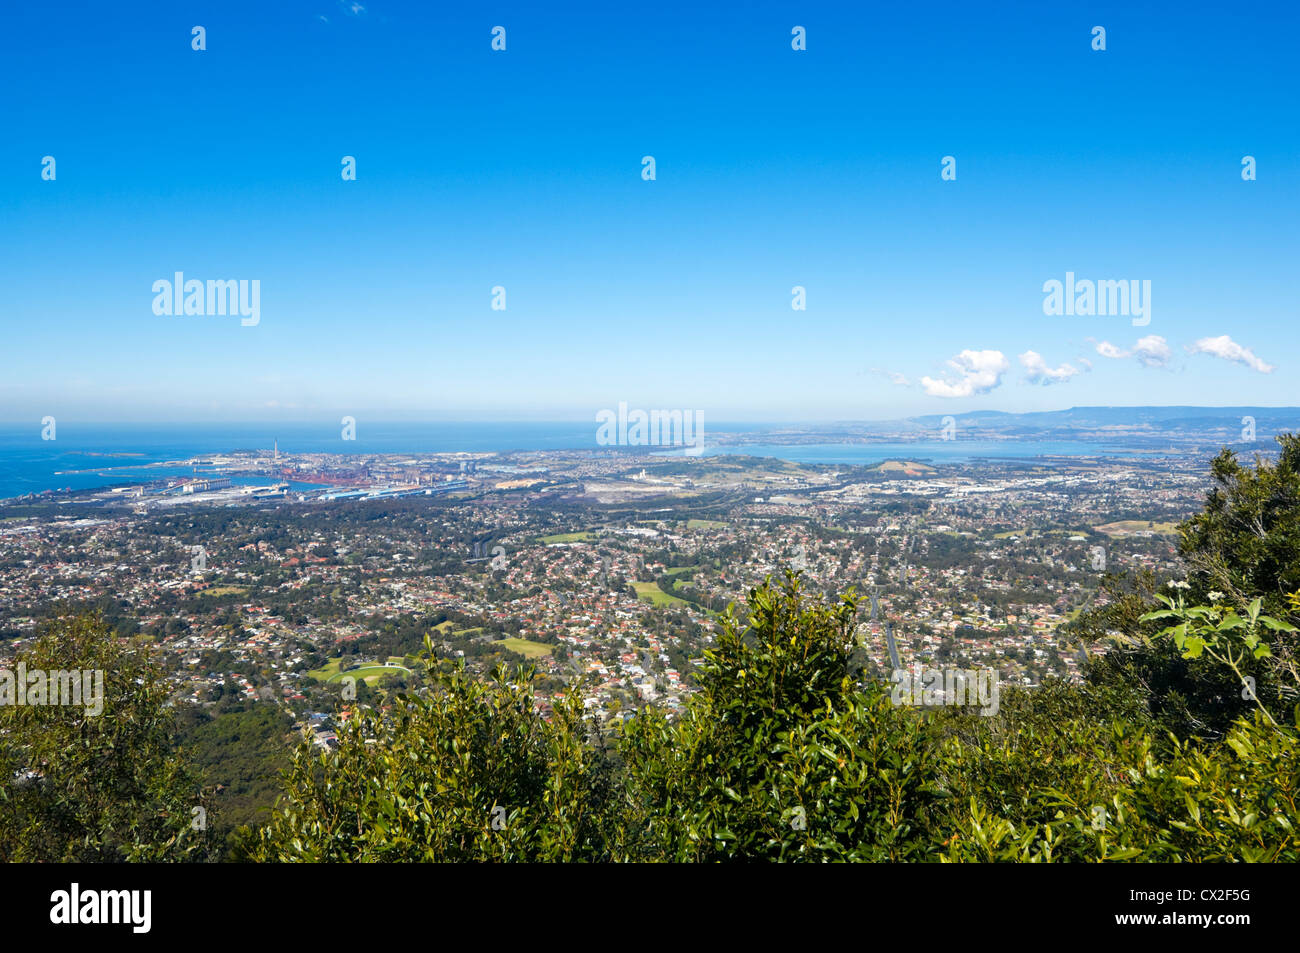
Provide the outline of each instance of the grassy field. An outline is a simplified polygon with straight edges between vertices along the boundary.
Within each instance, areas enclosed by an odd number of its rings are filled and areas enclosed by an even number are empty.
[[[337,657],[327,660],[325,665],[318,669],[307,672],[308,677],[320,681],[329,681],[331,677],[337,674],[341,657]]]
[[[541,541],[546,544],[560,543],[583,542],[588,541],[593,538],[593,534],[587,531],[581,531],[572,533],[556,534],[542,537]]]
[[[510,637],[493,643],[530,659],[551,654],[552,646],[516,637]]]
[[[687,605],[686,601],[663,592],[655,583],[647,582],[633,582],[632,584],[640,598],[645,599],[658,606]]]
[[[1085,535],[1088,531],[1084,529],[1075,530],[1063,529],[1042,530],[1025,528],[1021,530],[1010,531],[994,534],[995,539],[1005,539],[1015,536],[1023,538],[1029,537],[1052,536],[1064,536]]]
[[[1172,522],[1159,522],[1149,525],[1147,521],[1133,520],[1124,520],[1095,526],[1094,529],[1109,536],[1122,536],[1131,535],[1138,532],[1149,531],[1161,535],[1175,535],[1177,524]]]
[[[687,522],[687,529],[712,529],[725,528],[728,524],[724,522],[712,520],[698,519],[691,518]]]
[[[248,590],[247,587],[229,585],[231,586],[215,586],[202,591],[200,595],[217,597],[231,594],[242,595],[246,594]]]
[[[344,672],[338,670],[343,657],[335,657],[328,660],[322,668],[307,672],[308,676],[315,680],[330,683],[338,682],[344,677],[351,677],[374,684],[384,675],[400,672],[411,674],[411,670],[401,663],[401,658],[391,656],[388,665],[370,665]]]
[[[373,665],[338,673],[328,680],[329,684],[350,677],[374,686],[383,676],[401,673],[410,675],[411,671],[403,666],[390,666]]]
[[[887,460],[877,465],[874,469],[884,472],[904,472],[911,471],[915,473],[931,473],[936,472],[934,467],[919,462],[895,460]]]

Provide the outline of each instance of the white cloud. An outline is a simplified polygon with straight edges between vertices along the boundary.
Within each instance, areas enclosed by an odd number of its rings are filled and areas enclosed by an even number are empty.
[[[1216,337],[1208,337],[1197,340],[1194,345],[1187,347],[1190,353],[1203,353],[1222,359],[1239,363],[1261,373],[1271,373],[1275,368],[1255,355],[1251,350],[1235,342],[1227,334]]]
[[[1157,335],[1149,335],[1138,340],[1133,353],[1144,366],[1153,367],[1162,367],[1167,365],[1172,355],[1171,351],[1164,337]]]
[[[1165,367],[1173,355],[1164,337],[1157,335],[1149,335],[1140,339],[1132,350],[1126,350],[1106,340],[1098,341],[1092,338],[1087,339],[1093,344],[1097,354],[1107,359],[1122,359],[1134,356],[1143,365],[1149,367]]]
[[[1104,340],[1095,344],[1096,353],[1106,358],[1115,359],[1125,358],[1131,355],[1131,352],[1123,350],[1107,341]]]
[[[1031,383],[1046,385],[1066,381],[1080,373],[1078,369],[1067,363],[1063,364],[1056,368],[1049,367],[1041,355],[1031,349],[1018,356],[1021,364],[1026,370],[1025,379]]]
[[[948,398],[967,397],[988,392],[1000,385],[1002,375],[1009,367],[1009,363],[1001,351],[993,350],[977,351],[966,349],[946,363],[957,372],[956,380],[946,380],[924,377],[920,381],[927,395]]]

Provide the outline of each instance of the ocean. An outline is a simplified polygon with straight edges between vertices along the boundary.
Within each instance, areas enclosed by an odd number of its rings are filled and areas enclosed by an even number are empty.
[[[375,453],[486,452],[598,449],[594,422],[369,423],[358,421],[355,440],[341,440],[341,427],[314,425],[170,425],[142,426],[57,424],[54,440],[42,440],[40,425],[0,427],[0,499],[55,489],[92,489],[150,479],[192,475],[190,468],[174,467],[139,470],[118,468],[241,450],[271,449],[277,441],[281,452]],[[933,463],[961,463],[981,458],[1028,459],[1043,455],[1110,457],[1134,455],[1134,448],[1059,440],[987,441],[929,441],[862,444],[764,444],[706,447],[705,454],[742,454],[778,457],[796,462],[869,465],[894,457]],[[711,425],[712,433],[752,432],[762,425]]]
[[[357,422],[355,440],[343,441],[340,426],[296,425],[159,425],[155,426],[87,425],[58,422],[54,440],[44,440],[38,423],[24,428],[0,426],[0,499],[53,489],[91,489],[148,479],[192,475],[189,468],[118,469],[134,463],[146,464],[242,450],[271,449],[277,442],[281,453],[323,452],[344,454],[581,449],[596,447],[594,423],[493,423],[369,424],[364,420]]]

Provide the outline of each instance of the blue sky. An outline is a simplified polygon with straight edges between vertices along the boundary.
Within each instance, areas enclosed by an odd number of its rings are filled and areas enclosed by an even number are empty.
[[[708,13],[694,4],[445,4],[383,2],[24,4],[0,17],[0,220],[5,352],[0,421],[59,418],[114,421],[552,418],[586,419],[614,406],[695,408],[714,420],[871,419],[976,409],[1035,410],[1090,404],[1297,404],[1300,154],[1295,5],[1040,3],[878,5],[756,2]],[[260,280],[260,323],[244,328],[236,317],[154,315],[152,283],[179,270],[188,278]],[[1045,316],[1043,282],[1077,278],[1151,281],[1151,323],[1139,328],[1124,316]],[[341,180],[342,156],[356,156],[357,181]],[[794,25],[807,28],[807,51],[790,49]],[[807,311],[791,310],[793,286],[807,288]],[[641,179],[641,156],[655,156],[657,180]],[[507,50],[490,50],[494,25],[506,27]],[[1241,180],[1244,155],[1256,157],[1258,180]],[[191,50],[192,26],[205,26],[207,50]],[[507,310],[490,309],[492,287],[506,288]],[[957,159],[956,181],[940,180],[945,155]],[[1091,49],[1093,26],[1106,27],[1106,51]],[[56,157],[55,181],[40,177],[45,155]]]

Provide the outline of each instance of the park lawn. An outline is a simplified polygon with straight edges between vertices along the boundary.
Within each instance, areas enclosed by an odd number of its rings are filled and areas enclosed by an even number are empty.
[[[225,586],[215,586],[207,589],[200,592],[200,595],[217,597],[232,594],[243,595],[248,592],[247,587],[231,585]]]
[[[712,529],[725,528],[728,524],[724,522],[713,520],[690,518],[687,522],[687,529]]]
[[[383,676],[400,673],[411,674],[410,670],[402,666],[393,666],[370,665],[359,668],[337,673],[326,681],[330,683],[338,682],[345,678],[353,678],[374,686]]]
[[[557,534],[542,537],[541,541],[546,544],[560,543],[581,542],[589,541],[594,535],[587,531],[580,531],[571,533]]]
[[[1014,536],[1025,538],[1032,538],[1044,536],[1063,536],[1086,535],[1089,530],[1083,529],[1048,529],[1027,528],[1020,530],[1010,531],[994,534],[995,539],[1004,539]]]
[[[314,680],[330,683],[339,681],[343,676],[349,676],[373,683],[385,674],[403,671],[410,675],[411,670],[401,662],[405,661],[398,657],[389,657],[389,666],[370,665],[344,672],[339,671],[342,656],[331,658],[321,668],[307,672],[308,676]]]
[[[931,473],[936,472],[934,467],[919,462],[904,460],[886,460],[873,468],[882,472],[896,472]]]
[[[341,661],[341,657],[335,657],[327,660],[326,664],[319,669],[308,671],[306,674],[311,678],[318,681],[329,681],[329,679],[338,673],[338,667]]]
[[[1134,520],[1125,520],[1099,525],[1092,528],[1097,531],[1110,536],[1118,536],[1131,535],[1138,532],[1148,531],[1161,535],[1175,535],[1177,530],[1177,524],[1172,522],[1155,522],[1148,526],[1148,521]]]
[[[632,582],[639,598],[645,599],[658,606],[688,605],[687,601],[663,592],[655,583],[647,582]]]
[[[551,654],[552,646],[546,644],[534,642],[518,637],[510,637],[502,640],[497,640],[492,644],[502,646],[511,651],[531,659]]]

